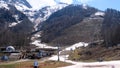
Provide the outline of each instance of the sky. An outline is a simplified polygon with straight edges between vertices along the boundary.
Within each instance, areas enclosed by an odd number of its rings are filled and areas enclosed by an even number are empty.
[[[88,4],[88,5],[99,9],[104,11],[104,10],[108,8],[112,8],[115,9],[120,10],[120,0],[26,0],[29,1],[30,5],[31,3],[34,9],[35,7],[35,9],[47,6],[51,6],[55,5],[59,2],[67,3],[68,4],[73,4],[71,3],[78,4]]]
[[[120,10],[120,0],[87,0],[86,3],[91,6],[95,7],[101,10],[104,10],[108,8],[112,8],[115,9]]]
[[[112,8],[115,9],[120,10],[120,0],[55,0],[58,1],[64,2],[70,4],[70,3],[81,4],[88,4],[90,6],[97,8],[101,10],[104,10],[108,8]]]

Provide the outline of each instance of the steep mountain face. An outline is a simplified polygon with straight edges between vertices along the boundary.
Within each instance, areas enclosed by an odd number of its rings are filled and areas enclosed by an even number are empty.
[[[41,22],[46,20],[50,15],[58,10],[59,10],[68,5],[69,4],[62,3],[58,3],[54,2],[54,4],[50,4],[45,2],[47,4],[43,6],[38,4],[42,4],[43,1],[41,0],[34,1],[30,0],[0,0],[0,2],[1,6],[0,7],[6,7],[4,8],[10,9],[9,6],[10,5],[15,6],[17,10],[21,11],[22,12],[28,17],[30,21],[34,22],[35,26],[34,27],[36,31],[37,29],[37,25]],[[36,3],[38,7],[39,6],[38,8],[34,8],[36,7]],[[14,10],[13,8],[12,10]]]
[[[14,6],[11,5],[7,5],[7,9],[3,7],[3,8],[0,8],[1,9],[0,19],[3,21],[2,23],[6,23],[7,24],[7,27],[12,28],[16,27],[16,26],[21,25],[23,23],[23,21],[28,21],[29,23],[28,24],[30,23],[30,25],[33,25],[32,22],[31,23],[27,16],[24,14],[16,9]],[[33,31],[32,30],[26,27],[26,29],[29,29],[29,31]],[[22,26],[25,27],[26,25]],[[9,9],[8,8],[9,8]],[[29,26],[29,25],[28,26]],[[30,28],[31,28],[31,27]],[[21,29],[20,29],[21,30]],[[18,30],[19,31],[19,30]]]
[[[53,0],[45,1],[47,0],[0,0],[0,4],[9,4],[13,5],[19,10],[38,10],[44,7],[49,6],[53,6],[61,4],[69,4],[65,2],[60,2]]]
[[[37,11],[35,10],[36,11],[32,10],[28,10],[22,11],[25,15],[26,13],[26,17],[27,15],[31,21],[34,22],[35,26],[34,27],[36,32],[38,29],[38,24],[44,21],[49,18],[50,15],[55,12],[67,6],[67,4],[59,4],[52,6],[48,6],[44,7]]]
[[[0,4],[10,4],[14,6],[18,9],[21,10],[23,10],[28,9],[33,7],[25,0],[0,0]]]
[[[40,9],[34,16],[34,21],[36,24],[35,28],[39,28],[38,27],[38,24],[48,19],[51,14],[67,6],[67,4],[56,4],[58,5],[51,6],[47,6],[43,8]],[[38,29],[36,29],[36,30],[37,30]]]
[[[65,7],[65,8],[54,13],[44,22],[39,25],[43,25],[38,28],[43,31],[42,34],[42,38],[41,36],[42,42],[51,43],[52,42],[56,43],[60,42],[63,45],[70,45],[76,43],[80,41],[85,41],[85,38],[86,40],[87,36],[89,36],[93,34],[93,35],[95,34],[91,31],[97,31],[98,29],[98,33],[99,33],[101,26],[101,24],[103,20],[104,13],[96,9],[88,6],[78,5],[71,5],[67,7]],[[87,42],[92,42],[89,40],[87,40]],[[103,13],[103,15],[101,14]],[[68,41],[69,39],[69,43]],[[80,26],[77,26],[78,25]],[[74,27],[75,26],[77,27]],[[86,32],[83,32],[84,31]]]
[[[28,45],[30,40],[31,39],[26,39],[30,37],[29,35],[33,30],[33,24],[28,18],[26,15],[19,11],[13,6],[11,5],[7,5],[6,3],[6,7],[4,6],[5,7],[0,7],[0,42],[1,46],[10,45],[20,46],[24,45]]]

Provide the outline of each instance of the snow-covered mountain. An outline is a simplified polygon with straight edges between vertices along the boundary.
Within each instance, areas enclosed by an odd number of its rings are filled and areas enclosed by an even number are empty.
[[[31,21],[35,23],[35,28],[34,26],[35,30],[37,30],[37,26],[39,23],[44,21],[49,18],[50,15],[55,12],[67,6],[68,6],[68,4],[64,4],[63,3],[59,4],[51,6],[47,6],[42,8],[38,10],[27,10],[21,11],[28,16]]]
[[[37,27],[39,23],[44,21],[49,18],[50,15],[55,12],[67,6],[67,4],[56,4],[58,5],[51,6],[47,6],[42,8],[35,14],[33,18],[35,19],[33,19],[35,23],[36,23],[35,28],[37,28]],[[38,29],[36,29],[36,30],[37,30]]]
[[[48,6],[52,6],[62,3],[70,4],[71,3],[66,3],[66,1],[64,2],[59,1],[55,0],[0,0],[0,4],[2,5],[3,4],[9,4],[13,5],[19,10],[38,10],[44,7]]]
[[[39,10],[41,8],[48,6],[52,6],[58,4],[53,0],[27,0],[34,10],[37,9],[35,10]]]
[[[44,21],[49,18],[50,15],[55,12],[69,5],[70,4],[76,4],[77,0],[64,0],[66,1],[62,0],[48,0],[50,1],[46,0],[0,0],[0,6],[1,4],[0,8],[5,8],[9,10],[10,9],[10,5],[15,6],[13,7],[17,7],[15,8],[20,11],[26,15],[29,19],[30,21],[34,22],[34,26],[35,25],[34,27],[36,31],[37,29],[37,27],[39,23]],[[83,4],[83,7],[86,11],[88,7],[86,4]],[[11,26],[9,27],[16,26],[16,23],[14,23],[9,25]],[[97,15],[101,13],[99,13],[94,14]],[[18,17],[16,15],[13,17]],[[17,21],[17,18],[16,19]]]
[[[0,0],[0,4],[2,5],[3,4],[9,4],[14,6],[19,10],[24,10],[32,8],[32,6],[25,0]]]
[[[0,0],[0,6],[1,4],[0,8],[5,8],[9,10],[10,8],[9,4],[10,5],[11,5],[15,7],[16,7],[16,9],[22,12],[27,16],[28,16],[28,17],[31,21],[35,23],[35,29],[37,29],[37,27],[36,26],[41,22],[47,19],[50,15],[58,10],[59,10],[68,5],[69,4],[63,3],[59,3],[54,0],[48,0],[50,1],[44,0]],[[16,24],[17,23],[14,23],[14,27]],[[12,26],[13,26],[13,24],[9,25]]]

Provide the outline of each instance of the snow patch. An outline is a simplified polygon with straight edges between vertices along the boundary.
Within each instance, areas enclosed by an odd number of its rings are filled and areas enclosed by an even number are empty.
[[[98,16],[104,16],[106,14],[103,12],[96,12],[95,15]]]
[[[84,47],[88,46],[88,43],[80,42],[78,43],[77,43],[71,46],[66,48],[59,52],[59,54],[65,51],[72,50],[70,49],[75,50],[77,47],[86,46]],[[59,57],[60,61],[66,62],[74,64],[76,64],[78,63],[70,60],[68,60],[69,55],[67,54],[65,55],[60,55]],[[57,55],[54,55],[50,58],[48,59],[51,60],[57,61],[58,60],[58,56]]]
[[[24,5],[19,3],[19,2],[15,4],[15,6],[18,10],[22,11],[27,10],[31,10],[31,9]]]
[[[42,44],[41,41],[37,40],[35,40],[35,41],[30,44],[32,44],[38,47],[39,48],[46,48],[57,49],[57,47],[48,46],[47,44]]]
[[[49,9],[48,7],[46,11],[43,12],[45,13],[44,20],[45,20],[53,13],[65,7],[66,6],[68,5],[65,4],[56,4],[58,5],[50,6]]]
[[[9,10],[10,9],[7,4],[3,3],[1,3],[2,1],[0,3],[0,8],[5,8]]]
[[[82,4],[83,8],[86,9],[88,8],[87,4]]]
[[[38,37],[42,37],[40,35],[36,34],[35,33],[35,37],[40,38]]]
[[[10,22],[9,27],[13,27],[17,25],[19,23],[14,22],[12,23],[11,24]]]
[[[13,15],[14,18],[18,21],[19,21],[19,16],[17,15]]]
[[[59,68],[119,68],[120,66],[120,61],[107,61],[103,62],[85,62],[87,63],[83,62],[76,62],[76,64],[71,66],[61,67]]]
[[[111,61],[97,62],[77,62],[69,60],[68,61],[68,56],[70,55],[60,55],[59,58],[59,60],[65,62],[74,64],[74,65],[63,67],[58,67],[61,68],[119,68],[120,66],[120,61]],[[76,45],[81,46],[79,45],[83,46],[82,43],[84,42],[79,42],[81,43],[78,43],[70,47],[66,48],[66,50],[70,50],[68,49],[73,48],[74,50],[75,45],[78,46]],[[54,55],[50,58],[48,59],[51,60],[57,61],[58,60],[58,56],[57,55]],[[89,44],[85,43],[85,47],[86,46]]]
[[[84,47],[88,46],[88,43],[80,42],[78,43],[77,43],[65,49],[66,50],[74,50],[79,47],[84,46]]]
[[[61,68],[119,68],[120,66],[120,61],[111,61],[97,62],[77,62],[69,60],[68,59],[68,55],[60,55],[59,58],[59,60],[65,62],[74,64],[74,65],[63,67],[58,67]],[[53,55],[52,57],[47,60],[52,60],[57,61],[58,60],[58,56],[57,55]]]

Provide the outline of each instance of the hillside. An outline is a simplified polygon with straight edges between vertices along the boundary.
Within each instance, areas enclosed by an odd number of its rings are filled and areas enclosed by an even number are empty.
[[[33,31],[33,23],[29,20],[27,16],[21,12],[17,10],[14,6],[8,5],[8,6],[7,8],[1,7],[0,10],[0,44],[1,44],[0,46],[9,46],[7,45],[21,46],[28,45],[30,43],[30,39],[26,39],[31,36],[28,35]]]
[[[119,24],[120,18],[119,20],[120,16],[120,11],[119,11],[112,9],[107,9],[105,12],[104,20],[103,21],[101,27],[101,35],[103,40],[101,43],[100,41],[98,42],[88,43],[90,44],[86,47],[81,47],[72,52],[69,57],[70,59],[78,61],[100,61],[104,60],[102,61],[116,60],[120,60],[119,55],[120,57],[120,44],[119,46],[120,42],[120,35],[119,37],[120,33],[120,22]]]
[[[42,34],[42,38],[41,36],[42,42],[51,43],[55,43],[53,44],[58,43],[64,45],[70,45],[76,43],[80,41],[87,42],[89,42],[94,41],[90,39],[95,39],[93,37],[98,30],[98,34],[99,33],[103,19],[103,16],[99,15],[95,15],[99,10],[96,9],[92,7],[86,6],[87,9],[86,9],[81,5],[70,5],[70,6],[63,8],[63,9],[56,12],[51,15],[46,21],[39,25],[42,25],[39,29],[43,31]],[[86,40],[86,38],[89,38],[89,40]],[[101,10],[100,12],[102,13]],[[94,34],[93,32],[94,30]]]
[[[109,47],[115,46],[120,44],[120,35],[119,37],[120,33],[120,11],[113,9],[107,9],[105,12],[105,16],[104,20],[102,24],[103,24],[102,27],[102,32],[103,38],[105,41],[105,46],[107,47],[111,46]]]
[[[56,44],[57,41],[59,43],[62,44],[62,46],[67,45],[69,45],[67,46],[77,43],[81,41],[82,42],[90,42],[88,43],[93,42],[98,40],[102,40],[101,33],[101,27],[103,20],[103,18],[102,17],[98,17],[97,19],[92,18],[91,20],[91,18],[87,18],[83,19],[84,20],[79,23],[68,28],[62,31],[64,32],[61,32],[61,36],[58,37],[51,42],[51,44]]]

